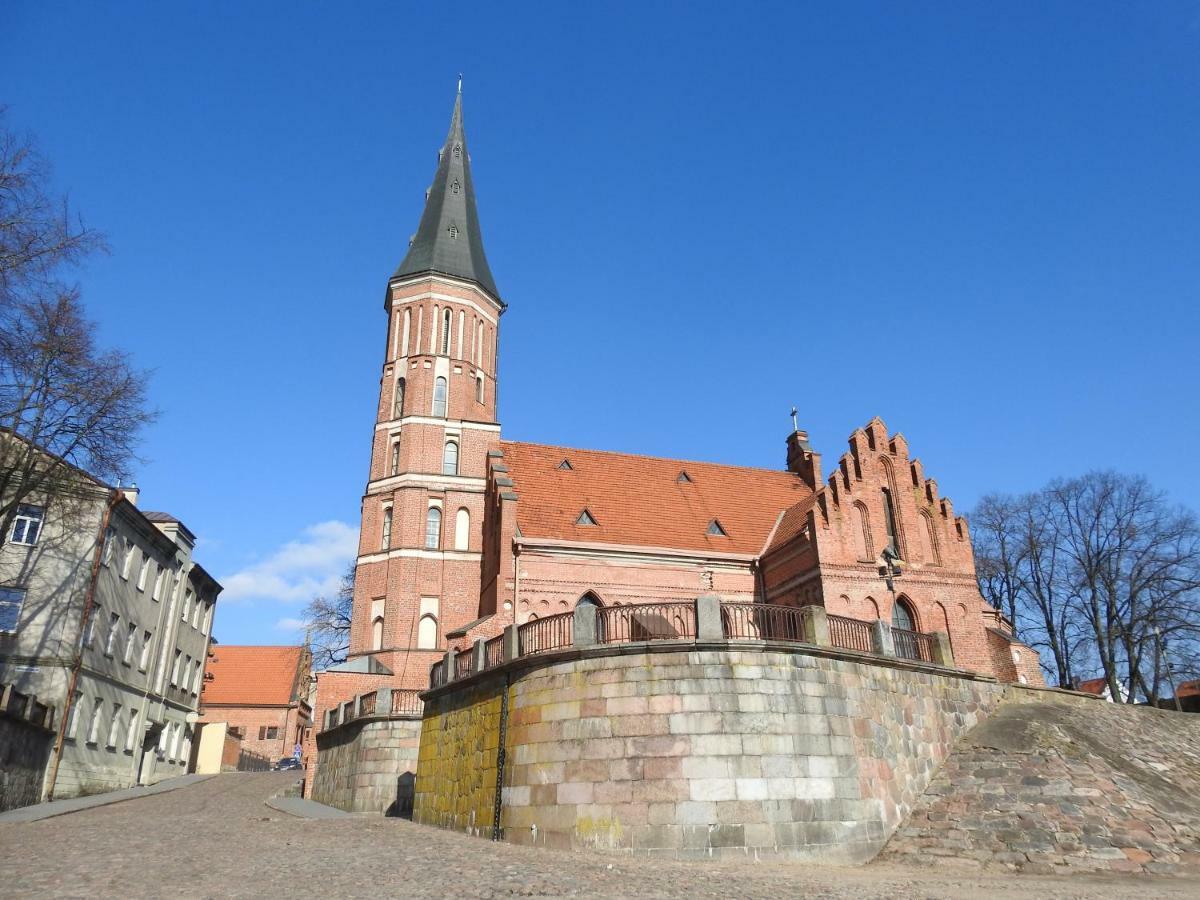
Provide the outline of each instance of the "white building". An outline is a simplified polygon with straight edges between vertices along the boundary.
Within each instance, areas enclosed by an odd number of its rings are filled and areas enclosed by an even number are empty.
[[[74,497],[24,503],[0,551],[0,686],[6,718],[0,737],[29,756],[44,755],[41,799],[60,798],[150,783],[186,772],[219,584],[192,559],[195,536],[174,516],[137,509],[138,490],[111,488],[83,475]],[[36,753],[15,729],[40,723],[45,739]],[[22,759],[35,779],[38,759]],[[38,712],[21,725],[21,710]]]

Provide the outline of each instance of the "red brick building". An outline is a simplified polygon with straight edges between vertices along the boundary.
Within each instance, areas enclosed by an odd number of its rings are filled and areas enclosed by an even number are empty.
[[[506,308],[485,260],[459,95],[417,232],[385,292],[386,337],[368,483],[364,493],[349,662],[339,678],[322,678],[317,703],[319,712],[372,686],[424,688],[430,668],[448,649],[498,634],[505,625],[571,609],[584,593],[605,604],[691,598],[703,593],[783,604],[824,604],[831,613],[871,620],[881,618],[915,630],[948,632],[957,664],[1008,680],[1041,683],[1036,654],[1013,639],[1010,626],[977,591],[969,528],[910,452],[906,439],[875,419],[849,437],[850,447],[826,478],[805,433],[797,428],[786,440],[786,466],[776,471],[502,440],[496,405],[499,322]]]
[[[304,646],[246,646],[218,645],[213,647],[207,662],[201,699],[200,718],[202,722],[225,722],[242,737],[244,750],[267,757],[273,761],[292,755],[296,746],[304,744],[312,725],[309,692],[311,677],[311,652]]]

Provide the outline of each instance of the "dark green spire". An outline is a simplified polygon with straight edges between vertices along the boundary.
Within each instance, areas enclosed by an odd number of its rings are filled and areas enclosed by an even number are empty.
[[[417,231],[402,262],[393,277],[435,272],[475,282],[495,298],[499,296],[484,252],[463,125],[461,84],[460,80],[450,127]]]

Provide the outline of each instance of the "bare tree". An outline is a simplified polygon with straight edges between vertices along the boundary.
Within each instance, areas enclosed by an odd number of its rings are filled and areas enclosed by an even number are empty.
[[[352,562],[343,576],[336,594],[332,597],[319,596],[313,598],[304,609],[303,615],[309,626],[309,640],[313,654],[314,664],[317,668],[325,668],[346,661],[349,645],[355,575],[355,566]]]
[[[1164,641],[1181,663],[1195,659],[1200,638],[1200,523],[1192,512],[1171,505],[1163,493],[1152,488],[1144,478],[1109,472],[1093,472],[1079,478],[1057,480],[1038,492],[1021,498],[985,497],[974,521],[982,593],[1001,609],[1013,609],[1019,635],[1043,653],[1043,667],[1063,685],[1072,685],[1076,673],[1092,667],[1101,671],[1113,698],[1158,700],[1164,675]]]
[[[156,417],[146,406],[146,374],[136,369],[125,354],[96,347],[94,324],[85,316],[77,288],[62,281],[62,272],[102,245],[101,237],[72,218],[65,201],[54,201],[47,190],[48,170],[30,140],[17,137],[6,128],[0,109],[0,544],[7,540],[20,505],[36,497],[40,505],[72,494],[78,487],[78,468],[102,479],[122,476],[133,457],[141,429]]]

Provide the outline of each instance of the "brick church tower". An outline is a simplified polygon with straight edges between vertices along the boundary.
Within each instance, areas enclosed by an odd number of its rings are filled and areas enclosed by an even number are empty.
[[[363,500],[348,662],[370,663],[369,670],[390,669],[395,687],[425,688],[430,666],[445,652],[447,634],[477,620],[480,600],[481,540],[488,453],[498,442],[500,427],[496,420],[498,323],[504,309],[484,253],[463,123],[461,82],[448,132],[418,228],[400,265],[389,281],[384,302],[388,325],[368,483]]]

